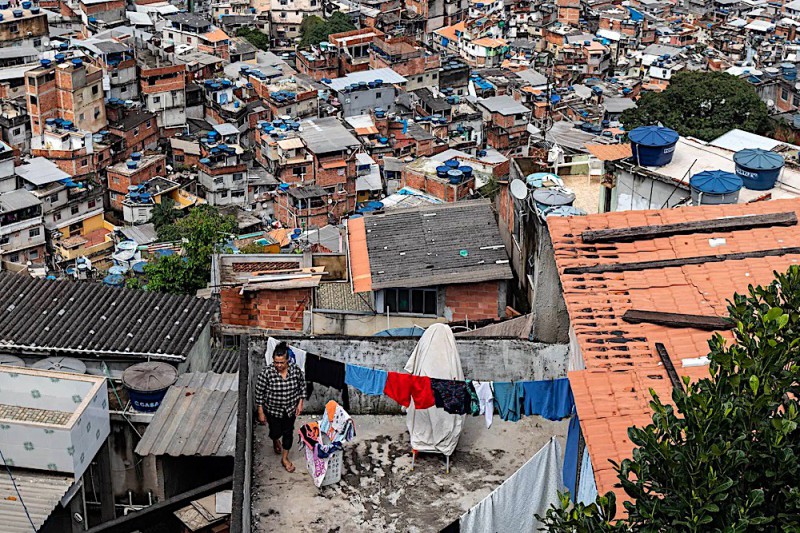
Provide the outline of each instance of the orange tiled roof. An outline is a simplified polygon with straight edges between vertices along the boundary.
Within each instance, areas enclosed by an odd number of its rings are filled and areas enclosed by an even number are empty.
[[[217,42],[231,39],[223,30],[217,28],[207,33],[200,35],[205,40],[211,42]]]
[[[590,153],[602,161],[615,161],[632,157],[632,151],[630,143],[622,144],[612,144],[608,145],[587,143],[585,146]]]
[[[683,367],[682,360],[708,355],[707,343],[713,332],[690,328],[674,328],[647,323],[633,324],[622,320],[623,313],[631,309],[669,313],[727,316],[727,301],[736,293],[745,293],[749,284],[767,284],[774,279],[773,270],[783,271],[793,264],[800,264],[800,253],[672,266],[635,271],[591,273],[567,273],[566,268],[688,258],[768,250],[800,246],[800,231],[797,225],[739,229],[657,237],[626,242],[584,243],[582,236],[583,231],[698,222],[731,217],[793,212],[800,218],[800,200],[775,200],[745,204],[679,208],[656,211],[627,211],[586,216],[547,219],[566,305],[586,370],[570,372],[569,376],[583,433],[586,440],[600,494],[610,490],[617,481],[609,461],[629,457],[633,447],[627,436],[627,426],[649,424],[648,389],[653,388],[665,402],[670,400],[671,383],[655,349],[656,342],[664,345],[679,375],[697,379],[707,375],[707,367]],[[617,489],[620,510],[625,497],[621,489]],[[730,340],[730,332],[719,332]]]
[[[462,35],[465,30],[465,22],[462,21],[456,24],[449,26],[444,27],[434,31],[434,33],[438,34],[452,41],[457,40],[456,31],[460,32]]]
[[[368,292],[372,291],[372,285],[370,265],[366,237],[366,231],[363,217],[349,219],[347,224],[348,238],[348,243],[350,255],[350,265],[353,282],[353,293]]]

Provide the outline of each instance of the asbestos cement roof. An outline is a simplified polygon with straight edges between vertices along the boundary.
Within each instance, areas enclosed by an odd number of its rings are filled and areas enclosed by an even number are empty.
[[[187,356],[213,315],[215,303],[187,296],[168,295],[138,290],[106,287],[100,284],[74,281],[57,281],[37,279],[0,272],[0,348],[92,356],[137,357],[181,361]]]
[[[350,233],[350,250],[355,292],[395,287],[418,287],[510,279],[512,275],[507,256],[490,204],[485,201],[463,201],[461,202],[394,211],[351,220],[347,227]],[[362,232],[366,239],[356,234]]]
[[[0,521],[3,533],[28,533],[32,531],[31,520],[37,532],[59,504],[75,481],[72,477],[62,474],[40,472],[31,470],[17,469],[12,469],[13,481],[5,470],[0,477]],[[26,506],[19,501],[19,497],[14,487],[14,482]],[[30,514],[30,521],[26,513]]]
[[[26,163],[15,168],[16,174],[26,181],[38,186],[44,185],[72,177],[62,170],[53,162],[43,157],[36,157],[31,159]]]
[[[392,85],[393,84],[401,84],[407,82],[406,78],[402,76],[390,68],[381,68],[350,73],[343,77],[332,79],[327,85],[337,92],[353,84],[357,84],[361,82],[372,82],[380,79],[384,84]]]
[[[209,373],[189,373],[181,375],[175,385],[170,387],[135,451],[139,456],[154,455],[216,457],[233,457],[235,450],[237,422],[238,390],[238,373]]]
[[[35,206],[41,204],[41,200],[32,193],[24,189],[20,189],[4,193],[0,193],[0,213],[7,213]]]
[[[310,119],[302,122],[302,130],[300,134],[309,150],[316,154],[321,154],[341,151],[360,146],[359,142],[336,117],[327,117],[326,118]]]

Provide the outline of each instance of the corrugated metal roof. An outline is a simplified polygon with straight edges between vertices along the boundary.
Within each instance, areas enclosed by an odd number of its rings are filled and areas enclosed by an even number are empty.
[[[212,350],[211,367],[211,371],[216,373],[233,372],[238,371],[239,355],[239,350],[234,348],[229,348],[219,347]]]
[[[61,500],[75,481],[71,476],[17,469],[12,470],[13,477],[25,506],[19,500],[11,479],[3,468],[0,472],[0,525],[0,529],[5,533],[32,533],[31,524],[25,512],[26,507],[37,532],[58,505]]]
[[[41,201],[32,193],[24,189],[16,190],[4,193],[0,193],[0,213],[6,213],[38,205],[41,205]]]
[[[235,451],[238,396],[238,373],[210,373],[189,373],[181,375],[175,385],[169,388],[162,403],[145,432],[135,451],[138,455],[203,456],[233,456]]]
[[[136,290],[105,287],[100,284],[75,281],[56,281],[36,279],[0,272],[0,347],[88,354],[92,356],[126,355],[171,359],[188,355],[206,325],[212,319],[215,305],[212,301],[186,296],[169,295]]]
[[[327,85],[331,87],[334,91],[339,91],[352,84],[356,84],[362,82],[371,82],[376,80],[380,80],[386,84],[401,84],[407,82],[406,78],[402,76],[390,68],[377,69],[354,72],[350,73],[343,77],[332,79]]]
[[[337,118],[333,117],[310,119],[302,122],[302,130],[300,134],[309,150],[318,155],[326,153],[343,151],[349,148],[354,148],[360,145],[359,141],[354,137]]]

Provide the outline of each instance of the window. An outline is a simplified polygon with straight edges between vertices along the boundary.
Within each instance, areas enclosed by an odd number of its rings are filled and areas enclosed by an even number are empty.
[[[69,226],[69,231],[70,235],[79,235],[83,229],[83,225],[82,222],[76,222],[78,223],[74,223]]]
[[[123,86],[120,88],[120,92],[122,93],[126,93],[127,91],[127,86]]]
[[[92,209],[96,207],[96,200],[94,199],[92,199],[88,201],[87,207],[90,209]]]
[[[133,130],[133,132],[134,136],[138,136],[139,134],[139,129],[138,127]]]
[[[42,42],[41,38],[35,38],[33,41],[33,45],[34,47],[38,47],[41,46]]]
[[[98,85],[93,85],[92,88],[92,93],[93,95],[97,95],[99,90]]]
[[[10,239],[9,235],[1,235],[0,238],[0,245],[8,244],[8,243]]]
[[[244,174],[240,172],[238,173],[234,173],[233,176],[233,181],[239,181],[243,179],[244,178]]]
[[[30,230],[29,231],[29,238],[34,238],[40,235],[40,228],[34,228]]]
[[[220,192],[220,197],[223,198],[227,198],[228,196],[228,191],[226,190],[224,190]]]
[[[245,190],[239,190],[235,191],[232,191],[231,194],[231,198],[243,198],[245,194],[244,191]]]
[[[387,309],[391,312],[422,314],[433,315],[437,314],[437,289],[385,289],[383,292],[383,307],[384,313]]]
[[[792,102],[794,107],[796,107],[800,106],[800,96],[796,95],[793,95],[793,100]]]
[[[176,163],[180,163],[184,162],[185,159],[183,155],[175,155],[173,158]]]
[[[233,349],[239,347],[239,335],[223,335],[222,340],[223,348]]]
[[[54,203],[58,202],[59,198],[59,194],[57,193],[50,196],[45,200],[50,203]]]
[[[53,221],[55,222],[60,221],[62,217],[60,212],[58,212],[53,214]]]
[[[119,176],[115,176],[113,177],[113,181],[115,184],[119,184],[120,182],[120,178]]]
[[[17,24],[10,24],[8,27],[9,32],[12,33],[18,33],[19,29]]]
[[[215,177],[213,181],[215,185],[222,185],[223,183],[223,177]]]
[[[781,99],[785,101],[788,101],[789,97],[789,92],[787,88],[785,87],[784,86],[781,90]]]
[[[376,98],[379,98],[377,99],[381,98],[382,93],[379,91],[380,92],[376,92]]]
[[[191,37],[187,37],[187,43],[190,44],[192,43],[192,39]]]
[[[149,120],[146,123],[146,128],[151,128],[152,122],[153,121]]]
[[[77,215],[79,212],[79,206],[75,205],[71,206],[71,214],[73,215]]]
[[[12,254],[9,259],[11,263],[19,263],[19,254]]]
[[[160,96],[154,96],[152,99],[153,103],[160,103]]]
[[[300,176],[304,175],[306,171],[306,167],[294,167],[293,170],[293,175],[296,176]]]
[[[15,128],[13,131],[13,135],[19,135],[21,132],[21,128]]]
[[[287,14],[285,12],[281,12],[280,18],[284,19],[287,18]]]
[[[82,112],[79,116],[79,121],[84,121],[85,119],[85,114],[83,113]]]
[[[37,105],[38,101],[37,97],[32,95],[29,96],[29,97],[31,105]]]
[[[95,119],[99,118],[100,114],[101,114],[99,105],[98,107],[97,105],[94,110],[94,117]]]
[[[29,252],[29,259],[32,260],[38,259],[39,255],[39,254],[38,250],[33,250]]]

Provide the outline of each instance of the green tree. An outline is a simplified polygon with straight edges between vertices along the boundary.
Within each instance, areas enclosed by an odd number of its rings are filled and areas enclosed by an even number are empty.
[[[310,16],[305,18],[302,22],[300,27],[301,41],[300,46],[305,47],[318,44],[327,40],[330,34],[345,32],[356,29],[351,20],[347,15],[339,11],[335,11],[330,15],[328,19],[323,19],[317,16]]]
[[[659,122],[685,136],[689,136],[708,141],[712,140],[735,128],[756,133],[768,132],[769,128],[768,109],[766,105],[747,81],[723,72],[688,71],[675,74],[664,92],[646,92],[641,96],[636,107],[622,112],[621,121],[627,130],[644,125],[652,125]]]
[[[182,214],[179,210],[175,209],[176,203],[170,198],[164,198],[162,201],[154,206],[151,217],[151,221],[156,229],[157,235],[160,241],[174,241],[180,238],[173,230],[175,229],[174,222],[179,219]]]
[[[255,47],[265,51],[269,50],[270,44],[270,39],[268,35],[255,28],[240,28],[236,33],[236,37],[242,37]]]
[[[550,531],[732,531],[800,531],[800,432],[798,426],[800,387],[800,367],[798,361],[800,342],[800,267],[792,265],[786,274],[776,274],[776,280],[766,287],[749,287],[748,295],[735,295],[728,307],[735,340],[729,344],[718,333],[709,342],[709,377],[695,381],[684,380],[685,389],[674,390],[671,404],[665,404],[651,390],[652,423],[644,428],[630,428],[627,434],[636,447],[631,458],[614,465],[622,488],[631,501],[624,504],[629,516],[614,522],[613,505],[609,505],[610,492],[589,506],[571,506],[565,497],[560,509],[550,509],[545,519]]]
[[[144,266],[148,290],[179,294],[193,294],[199,289],[205,287],[209,280],[212,256],[237,228],[235,216],[222,216],[213,206],[201,205],[193,209],[187,216],[176,221],[169,231],[183,241],[182,254],[164,256]]]

